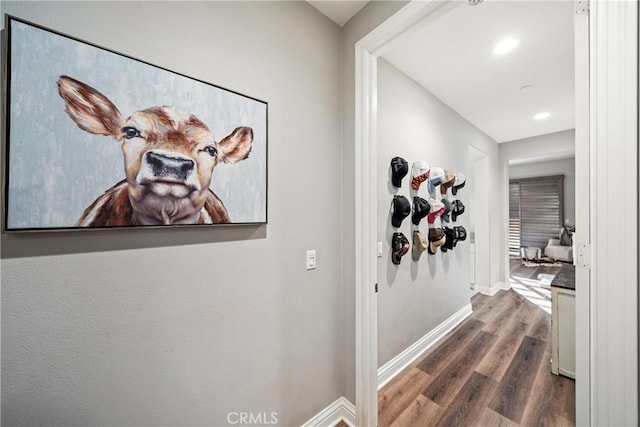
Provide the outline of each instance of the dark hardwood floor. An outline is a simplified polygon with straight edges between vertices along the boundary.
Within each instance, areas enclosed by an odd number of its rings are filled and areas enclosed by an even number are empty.
[[[383,388],[378,394],[379,414],[379,426],[418,426],[422,427],[441,426],[451,427],[462,426],[575,426],[575,389],[573,380],[551,374],[550,369],[551,345],[551,315],[515,291],[500,291],[493,297],[477,294],[472,298],[473,314],[436,345]]]

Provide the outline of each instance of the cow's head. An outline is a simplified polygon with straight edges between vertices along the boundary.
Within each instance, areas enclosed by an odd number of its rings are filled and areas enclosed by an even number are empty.
[[[58,81],[59,93],[66,105],[65,111],[80,128],[90,133],[111,136],[122,142],[126,179],[128,184],[130,201],[135,211],[144,222],[161,223],[190,222],[197,217],[204,204],[211,180],[213,169],[218,162],[233,163],[248,158],[253,138],[253,130],[248,127],[239,127],[220,141],[216,141],[207,126],[195,116],[170,107],[151,107],[134,113],[125,119],[116,106],[105,96],[88,85],[67,76],[61,76]]]

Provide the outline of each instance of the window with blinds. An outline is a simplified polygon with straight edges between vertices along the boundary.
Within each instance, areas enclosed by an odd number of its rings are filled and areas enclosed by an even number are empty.
[[[563,176],[546,177],[519,179],[510,180],[509,193],[509,254],[519,255],[521,246],[533,246],[544,248],[550,238],[558,238],[559,232],[562,225],[563,211]]]
[[[509,230],[508,235],[509,255],[516,256],[520,256],[520,229],[520,186],[518,183],[510,182],[509,189]]]

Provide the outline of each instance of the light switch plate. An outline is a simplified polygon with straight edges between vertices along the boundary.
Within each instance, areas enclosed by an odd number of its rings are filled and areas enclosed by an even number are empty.
[[[309,270],[315,269],[317,260],[316,257],[316,250],[308,250],[306,253],[306,269]]]
[[[383,251],[383,243],[381,242],[377,242],[377,255],[378,257],[382,257]]]

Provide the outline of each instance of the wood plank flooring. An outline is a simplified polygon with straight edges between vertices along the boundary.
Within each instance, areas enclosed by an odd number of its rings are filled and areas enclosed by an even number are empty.
[[[385,386],[379,393],[379,426],[409,427],[504,426],[575,426],[575,386],[573,380],[550,373],[551,339],[551,322],[549,314],[513,290],[499,292],[493,297],[477,294],[472,298],[473,314],[433,348]]]

